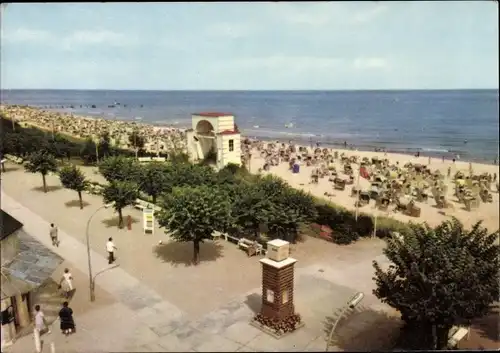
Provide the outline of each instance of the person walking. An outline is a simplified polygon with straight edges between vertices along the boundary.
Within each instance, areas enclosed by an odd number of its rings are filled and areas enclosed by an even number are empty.
[[[71,293],[73,289],[73,284],[72,282],[73,278],[68,268],[66,268],[60,282],[59,287],[63,292],[66,299],[69,299]]]
[[[112,264],[115,260],[114,254],[114,250],[117,249],[113,242],[113,240],[111,237],[108,240],[107,244],[106,242],[106,249],[108,253],[108,264]]]
[[[59,312],[60,324],[60,328],[63,334],[68,335],[74,332],[75,332],[75,325],[73,317],[73,312],[71,308],[70,309],[69,304],[66,300],[63,304],[63,306]]]
[[[41,309],[40,305],[35,305],[35,315],[34,319],[35,323],[35,328],[40,336],[46,331],[50,334],[51,332],[45,318],[44,314],[41,310]]]
[[[52,223],[51,223],[49,232],[52,241],[52,245],[58,247],[60,242],[59,243],[58,236],[58,228]]]

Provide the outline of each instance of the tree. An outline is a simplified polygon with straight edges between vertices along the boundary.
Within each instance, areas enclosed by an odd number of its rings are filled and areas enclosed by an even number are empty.
[[[136,153],[136,157],[139,150],[143,149],[143,148],[145,144],[145,139],[140,133],[138,129],[134,129],[129,135],[129,142],[131,146],[135,149]]]
[[[100,135],[98,149],[100,154],[104,157],[108,157],[110,154],[111,141],[110,136],[110,134],[107,130]]]
[[[139,187],[141,191],[147,194],[152,197],[152,202],[156,205],[157,196],[164,192],[167,187],[168,175],[168,170],[164,163],[156,162],[152,162],[140,169]]]
[[[174,188],[171,194],[165,195],[162,207],[163,209],[159,214],[158,220],[161,227],[166,229],[176,241],[183,242],[193,242],[193,264],[198,264],[199,260],[200,244],[206,239],[210,239],[214,231],[225,231],[231,223],[231,207],[228,195],[223,189],[215,189],[206,185],[201,185],[197,187],[192,187]]]
[[[216,175],[211,167],[198,165],[179,163],[181,164],[168,164],[166,168],[167,181],[166,182],[165,192],[171,192],[172,189],[176,187],[195,187],[201,185],[215,185],[216,181]]]
[[[112,156],[102,160],[99,164],[99,171],[109,182],[114,181],[137,181],[138,179],[140,167],[137,162],[133,159],[122,156]]]
[[[96,149],[96,145],[94,141],[90,137],[85,140],[85,142],[80,151],[80,156],[84,162],[85,164],[89,164],[93,163],[97,161]]]
[[[387,270],[383,270],[378,263],[374,262],[376,288],[373,293],[381,300],[399,311],[414,340],[418,345],[410,348],[417,349],[442,349],[446,347],[450,328],[455,325],[470,324],[471,320],[485,316],[492,308],[492,304],[499,298],[498,265],[499,246],[495,243],[499,235],[498,230],[491,234],[477,222],[470,231],[465,230],[462,224],[456,218],[444,222],[434,229],[426,225],[411,225],[402,238],[393,238],[388,241],[384,254],[392,263]]]
[[[74,165],[66,166],[61,169],[59,173],[60,181],[64,187],[72,190],[77,191],[80,205],[80,209],[83,209],[82,191],[84,191],[88,184],[84,173],[78,168]]]
[[[26,171],[33,173],[41,173],[43,181],[43,188],[45,193],[47,192],[46,181],[46,175],[50,172],[57,172],[57,164],[56,160],[54,156],[42,150],[42,151],[35,152],[30,155],[28,161],[25,165]]]
[[[45,148],[46,148],[49,153],[62,160],[65,157],[69,159],[70,153],[70,148],[66,139],[59,134],[55,134],[53,140],[47,141],[47,144]]]
[[[111,181],[110,184],[105,186],[103,192],[104,203],[114,203],[114,208],[118,214],[119,218],[119,228],[123,228],[123,218],[122,211],[126,206],[133,205],[138,197],[138,187],[136,183],[129,181]]]
[[[300,224],[309,222],[313,220],[317,217],[317,213],[313,197],[305,192],[286,186],[281,192],[277,192],[271,201],[272,203],[272,213],[269,218],[268,225],[271,234],[289,241],[293,243],[296,241]]]
[[[259,185],[253,184],[240,184],[234,188],[235,192],[232,196],[232,214],[237,230],[242,232],[249,233],[256,238],[258,238],[262,225],[267,225],[273,212],[273,200],[267,197],[263,190],[259,189]]]

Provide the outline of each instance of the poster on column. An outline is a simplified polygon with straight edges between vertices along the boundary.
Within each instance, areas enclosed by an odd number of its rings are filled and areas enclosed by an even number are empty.
[[[143,211],[143,223],[144,233],[146,234],[148,233],[153,234],[154,232],[154,210],[149,208],[144,208]]]

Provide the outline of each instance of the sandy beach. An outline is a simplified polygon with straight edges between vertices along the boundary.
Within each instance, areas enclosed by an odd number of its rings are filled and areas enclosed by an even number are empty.
[[[251,173],[274,174],[282,178],[294,187],[302,189],[318,197],[327,199],[350,210],[354,210],[357,198],[356,192],[352,197],[352,188],[359,184],[360,191],[370,191],[374,177],[391,169],[395,173],[405,176],[415,176],[415,164],[427,171],[422,181],[429,183],[438,182],[440,192],[450,205],[445,208],[438,208],[436,201],[431,193],[432,185],[420,187],[427,195],[427,200],[416,201],[412,196],[417,188],[413,180],[405,183],[411,184],[410,197],[420,210],[420,217],[412,217],[396,209],[392,202],[386,210],[379,210],[373,200],[359,208],[360,213],[389,217],[406,222],[427,222],[433,226],[453,216],[457,217],[468,227],[482,219],[485,226],[493,231],[499,228],[499,195],[497,190],[499,169],[498,165],[492,165],[401,154],[329,148],[292,145],[283,142],[253,141],[242,146],[243,160],[251,158],[249,166]],[[186,151],[186,143],[183,129],[158,127],[137,122],[110,120],[75,116],[71,114],[44,111],[34,108],[14,106],[2,106],[1,111],[9,118],[21,123],[56,131],[79,138],[96,138],[105,131],[109,132],[112,138],[112,143],[118,147],[129,148],[128,134],[137,128],[146,139],[145,149],[150,152],[167,151],[173,148]],[[489,179],[486,192],[492,201],[482,202],[477,195],[473,196],[479,201],[470,211],[455,193],[455,174],[462,172],[464,182],[469,183],[469,179]],[[374,160],[384,161],[384,170],[370,170],[371,180],[358,176],[360,163]],[[344,190],[334,189],[334,178],[349,180]],[[293,173],[289,166],[292,159],[296,159],[300,169],[298,173]],[[351,166],[352,172],[345,173],[345,163]],[[355,156],[357,161],[345,162]],[[441,174],[439,178],[433,176],[437,172]],[[336,175],[332,176],[332,170],[336,170]],[[366,169],[373,169],[368,164]]]

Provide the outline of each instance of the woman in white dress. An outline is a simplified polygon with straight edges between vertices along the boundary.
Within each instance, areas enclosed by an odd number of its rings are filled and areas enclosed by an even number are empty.
[[[70,294],[73,289],[73,284],[72,282],[73,278],[68,268],[66,268],[60,282],[60,287],[62,290],[66,298],[70,298]]]

